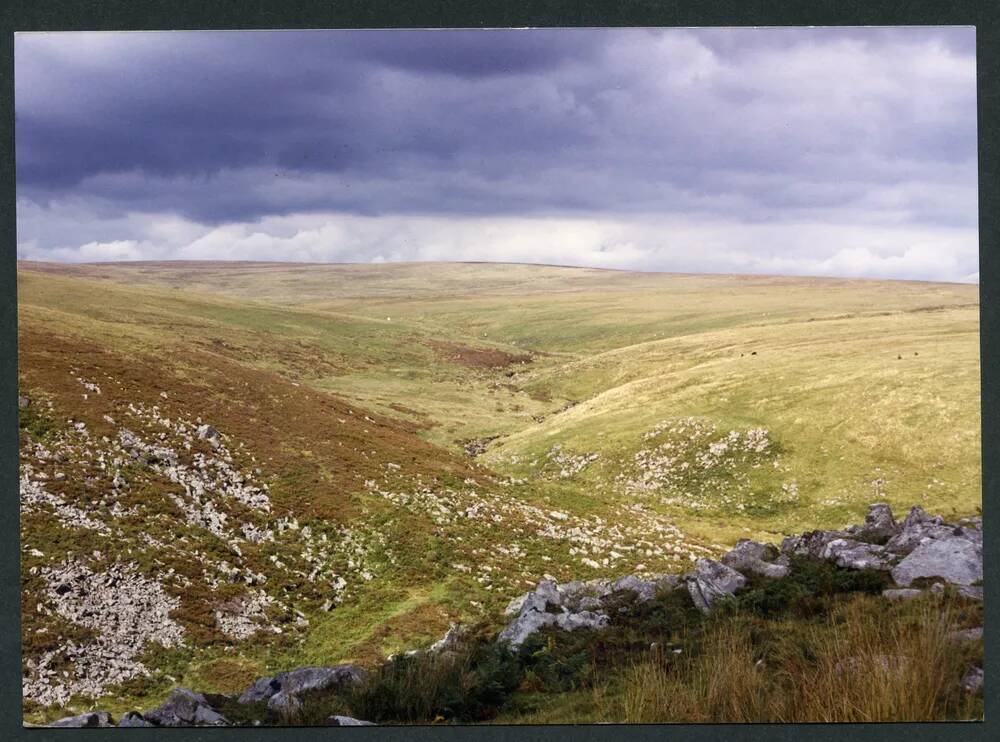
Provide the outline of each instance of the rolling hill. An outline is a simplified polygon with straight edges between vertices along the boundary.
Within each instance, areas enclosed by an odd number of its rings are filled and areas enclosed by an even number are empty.
[[[27,714],[41,721],[98,700],[113,712],[157,700],[178,683],[231,693],[263,673],[297,664],[377,661],[393,652],[438,639],[452,621],[499,621],[503,606],[547,575],[558,580],[681,570],[699,556],[715,556],[743,536],[774,542],[791,533],[856,521],[875,500],[957,516],[974,514],[981,505],[978,287],[958,284],[779,277],[684,275],[501,264],[310,265],[271,263],[150,263],[71,265],[21,263],[18,270],[21,409],[23,607]],[[105,609],[93,602],[106,576],[139,610]]]

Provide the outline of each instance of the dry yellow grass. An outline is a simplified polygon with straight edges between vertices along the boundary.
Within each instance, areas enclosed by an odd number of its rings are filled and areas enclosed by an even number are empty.
[[[890,612],[874,598],[857,597],[819,622],[805,627],[788,621],[786,640],[768,653],[755,638],[754,623],[728,619],[717,622],[704,636],[701,652],[678,661],[658,656],[632,666],[624,673],[619,692],[603,694],[602,714],[606,720],[625,723],[700,722],[869,722],[965,719],[981,716],[981,703],[959,690],[958,682],[969,663],[969,647],[959,647],[947,636],[960,625],[957,610],[927,601],[910,611]]]

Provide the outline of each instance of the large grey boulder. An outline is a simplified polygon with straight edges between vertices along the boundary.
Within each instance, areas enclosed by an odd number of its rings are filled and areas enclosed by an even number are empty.
[[[714,560],[702,558],[698,560],[694,571],[686,575],[687,588],[695,605],[704,613],[711,613],[712,605],[719,599],[732,595],[746,584],[746,578],[734,569]]]
[[[849,527],[846,531],[855,539],[861,541],[883,544],[895,535],[900,532],[901,528],[894,518],[890,506],[884,502],[870,505],[863,524]]]
[[[879,545],[848,539],[835,539],[825,544],[820,553],[820,558],[833,562],[843,569],[865,569],[888,570],[892,568],[892,555],[887,553],[885,547]]]
[[[104,711],[98,711],[62,718],[47,725],[48,727],[69,728],[102,728],[115,726],[109,713]]]
[[[918,546],[903,559],[891,572],[893,580],[900,586],[908,586],[917,578],[939,578],[956,585],[970,585],[983,579],[982,544],[954,534],[951,538],[933,539]]]
[[[171,693],[166,702],[159,707],[142,713],[142,718],[156,726],[176,727],[181,726],[227,726],[231,723],[211,706],[204,695],[185,688],[176,688]]]
[[[259,678],[238,699],[240,703],[252,703],[266,701],[269,708],[279,712],[291,712],[300,706],[302,696],[310,692],[335,689],[360,682],[366,677],[364,670],[356,666],[347,664],[329,667],[302,667],[270,677]]]
[[[755,574],[776,579],[786,577],[789,571],[787,564],[778,564],[774,561],[780,557],[779,549],[771,544],[766,544],[748,539],[740,539],[734,547],[720,559],[723,564],[744,574]]]

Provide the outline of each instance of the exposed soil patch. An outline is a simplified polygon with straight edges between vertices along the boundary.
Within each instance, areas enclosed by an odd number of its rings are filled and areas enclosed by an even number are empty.
[[[529,354],[512,354],[497,349],[487,348],[476,348],[459,344],[439,341],[428,341],[428,344],[442,360],[462,365],[471,368],[502,369],[517,364],[527,364],[533,360],[533,356]]]

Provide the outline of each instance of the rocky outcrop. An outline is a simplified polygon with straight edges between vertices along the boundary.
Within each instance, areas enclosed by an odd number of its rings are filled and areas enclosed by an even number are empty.
[[[164,704],[141,714],[142,720],[154,726],[169,727],[192,726],[228,726],[231,722],[214,709],[203,694],[184,688],[175,688]],[[131,724],[136,726],[141,724]]]
[[[833,563],[843,569],[888,571],[897,585],[882,592],[887,600],[906,600],[918,597],[924,591],[909,587],[918,576],[939,581],[932,589],[952,589],[968,599],[982,599],[982,588],[971,584],[982,580],[982,524],[980,518],[965,519],[959,524],[947,524],[942,518],[929,516],[919,506],[912,509],[902,524],[897,522],[888,503],[871,504],[863,523],[835,531],[815,530],[784,539],[780,547],[743,538],[718,561],[706,558],[698,559],[694,570],[681,576],[661,575],[651,579],[629,574],[614,580],[576,581],[559,585],[551,580],[542,580],[535,590],[512,600],[504,613],[513,617],[497,638],[515,650],[533,634],[546,627],[602,629],[610,623],[609,596],[630,591],[638,601],[652,600],[660,591],[685,588],[695,606],[707,615],[719,600],[736,594],[747,585],[748,578],[782,579],[790,573],[790,559],[794,554]]]
[[[613,581],[604,580],[574,581],[560,585],[551,580],[541,580],[535,590],[511,601],[504,613],[517,616],[498,634],[497,641],[506,644],[514,651],[529,637],[544,627],[554,626],[569,632],[581,628],[596,630],[606,627],[610,621],[608,605],[613,595],[630,594],[639,602],[651,601],[659,591],[675,589],[681,580],[672,574],[645,579],[631,574]]]
[[[260,678],[239,696],[239,702],[245,704],[267,702],[268,708],[281,713],[288,713],[300,707],[302,696],[311,692],[338,689],[363,680],[365,676],[364,670],[354,665],[347,664],[328,667],[303,667],[271,677]]]
[[[982,522],[978,517],[952,524],[914,507],[902,524],[896,522],[887,504],[872,504],[864,523],[837,531],[813,531],[784,539],[781,548],[743,538],[719,560],[698,559],[693,570],[682,575],[631,574],[614,579],[577,580],[561,584],[546,578],[531,591],[510,601],[505,612],[511,618],[495,639],[515,652],[540,629],[599,631],[609,626],[630,600],[642,604],[669,593],[687,594],[695,607],[707,615],[728,597],[737,595],[752,581],[781,580],[790,573],[793,554],[826,561],[848,570],[873,569],[887,572],[894,582],[881,593],[886,600],[911,600],[928,593],[952,591],[969,600],[982,600],[982,586],[972,584],[982,580]],[[265,704],[272,717],[274,713],[284,716],[300,708],[304,697],[312,692],[335,691],[365,680],[364,670],[351,664],[326,667],[303,667],[257,680],[235,700],[244,705]],[[231,723],[203,694],[178,687],[160,707],[141,713],[131,712],[123,717],[118,726],[223,726]],[[872,658],[847,657],[837,668],[839,674],[873,669],[899,673],[905,659],[891,654]],[[405,654],[448,653],[462,649],[462,628],[453,624],[443,638],[425,649]],[[52,726],[113,726],[113,719],[103,711],[61,719]],[[76,572],[61,572],[51,586],[56,595],[72,596],[78,592]],[[974,666],[962,680],[962,686],[968,693],[982,693],[983,669]],[[982,640],[982,627],[956,632],[948,637],[957,644]],[[363,726],[371,723],[351,717],[334,715],[326,719],[329,726]],[[920,588],[911,586],[919,579],[933,583]]]

